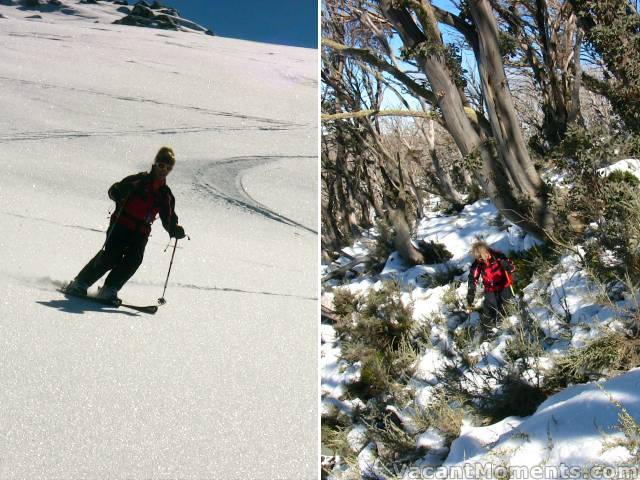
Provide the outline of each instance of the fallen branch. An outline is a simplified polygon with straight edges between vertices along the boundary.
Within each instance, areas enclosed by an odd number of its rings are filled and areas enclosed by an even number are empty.
[[[329,272],[324,276],[322,278],[322,282],[325,282],[340,276],[344,276],[348,271],[352,269],[356,266],[365,262],[371,259],[370,254],[365,256],[356,258],[350,262]]]
[[[327,307],[323,306],[321,308],[321,321],[331,321],[329,322],[335,323],[339,321],[339,317],[336,312],[335,312]]]

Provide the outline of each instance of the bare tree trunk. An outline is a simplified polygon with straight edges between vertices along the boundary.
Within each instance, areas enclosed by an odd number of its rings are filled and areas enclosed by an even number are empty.
[[[336,194],[338,201],[338,206],[341,212],[340,220],[343,225],[346,232],[353,236],[357,236],[359,233],[350,195],[349,196],[348,188],[345,183],[344,175],[348,175],[348,169],[346,161],[346,152],[344,146],[344,138],[338,138],[337,144],[336,167],[336,171],[342,173],[336,179],[335,186]]]
[[[423,128],[423,132],[427,140],[430,158],[434,168],[435,174],[439,182],[438,188],[441,190],[443,198],[456,206],[463,205],[464,203],[464,197],[454,186],[448,169],[443,167],[437,154],[435,146],[435,135],[434,122],[433,120],[429,120],[427,129]]]
[[[540,206],[539,192],[542,186],[542,182],[531,160],[522,134],[505,73],[499,46],[497,25],[488,0],[470,0],[468,6],[478,32],[478,44],[477,61],[483,86],[489,119],[497,146],[502,162],[505,166],[511,180],[517,189]]]
[[[477,35],[475,49],[494,138],[490,140],[484,136],[484,132],[469,120],[465,113],[465,104],[454,82],[443,53],[444,48],[432,5],[427,1],[412,2],[416,9],[416,15],[422,25],[422,29],[418,28],[411,14],[403,8],[395,8],[393,0],[380,0],[382,11],[399,34],[406,48],[415,52],[416,61],[427,77],[432,88],[436,93],[446,126],[464,157],[478,158],[480,164],[475,173],[479,183],[506,217],[526,230],[543,237],[545,229],[552,224],[553,218],[546,206],[546,200],[543,196],[543,184],[528,154],[512,102],[499,52],[497,26],[490,7],[486,0],[470,0],[468,5],[476,27]],[[420,45],[428,45],[427,50]]]
[[[524,209],[513,193],[511,185],[497,156],[492,152],[490,144],[481,132],[477,131],[465,112],[465,108],[457,87],[452,79],[443,56],[436,53],[425,55],[417,54],[416,59],[420,67],[425,73],[433,90],[437,92],[438,104],[441,110],[448,130],[463,155],[477,157],[480,161],[480,167],[476,172],[476,178],[485,191],[508,219],[527,230],[540,236],[544,235],[543,228],[546,224],[540,225],[536,220],[532,220],[530,211]],[[432,22],[424,29],[431,32],[431,37],[427,40],[408,12],[403,9],[397,9],[392,6],[392,0],[381,0],[382,11],[401,37],[406,48],[413,49],[424,42],[429,42],[434,45],[442,47],[439,31],[432,10],[430,17],[422,20]],[[427,15],[431,7],[428,3],[421,2]],[[522,184],[526,187],[528,182],[519,175]]]
[[[378,185],[379,181],[375,173],[375,171],[366,166],[366,182],[367,190],[366,190],[370,203],[379,219],[386,220],[386,216],[383,208],[379,200],[376,192],[375,185]]]
[[[404,206],[404,202],[401,202],[401,205],[396,209],[389,207],[389,218],[395,234],[394,241],[394,246],[404,261],[411,265],[415,265],[424,263],[424,259],[422,253],[413,246],[411,239],[410,229],[403,210]]]

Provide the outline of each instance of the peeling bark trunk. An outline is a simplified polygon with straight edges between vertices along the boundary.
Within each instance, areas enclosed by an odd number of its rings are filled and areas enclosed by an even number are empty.
[[[428,37],[418,28],[409,12],[404,9],[394,9],[392,0],[381,0],[382,11],[401,37],[406,48],[414,49],[421,44],[432,44],[434,52],[427,54],[416,54],[416,60],[437,95],[446,126],[463,156],[478,156],[482,164],[475,173],[480,184],[506,218],[539,236],[544,236],[544,229],[551,224],[552,219],[540,194],[542,183],[528,155],[511,100],[503,70],[497,42],[497,28],[487,1],[469,1],[470,9],[475,19],[481,24],[477,26],[478,34],[477,55],[486,95],[491,95],[486,104],[491,111],[491,124],[497,152],[492,151],[490,143],[481,130],[476,130],[466,115],[463,101],[442,55],[436,51],[443,48],[440,34],[430,3],[421,2],[422,11],[418,16]],[[522,199],[526,200],[530,205],[523,205]]]
[[[448,169],[444,168],[443,167],[437,154],[435,146],[435,132],[433,119],[428,122],[428,128],[424,129],[423,131],[427,140],[429,155],[437,178],[439,182],[438,188],[442,193],[443,198],[456,206],[464,205],[464,196],[455,188]]]
[[[414,247],[411,241],[410,229],[403,211],[402,208],[395,209],[390,207],[389,210],[389,218],[395,234],[394,242],[394,246],[404,261],[411,265],[416,265],[424,263],[424,259],[422,253]]]
[[[510,177],[516,188],[532,200],[539,204],[540,200],[538,197],[542,182],[531,160],[522,134],[505,73],[500,53],[498,38],[498,29],[488,0],[472,0],[468,3],[470,11],[478,32],[478,40],[477,63],[479,68],[487,110],[493,133],[502,162],[505,166]]]

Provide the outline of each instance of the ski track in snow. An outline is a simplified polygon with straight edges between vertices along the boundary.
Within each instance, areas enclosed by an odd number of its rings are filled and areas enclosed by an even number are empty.
[[[45,218],[30,216],[9,212],[4,211],[0,211],[0,214],[28,220],[43,222],[51,224],[68,228],[72,228],[95,232],[101,233],[105,233],[105,230],[82,226],[83,225],[69,224],[59,222]]]
[[[317,473],[317,363],[315,355],[317,299],[316,231],[317,167],[317,92],[313,82],[318,51],[217,37],[113,25],[113,3],[78,4],[76,0],[61,0],[74,15],[18,10],[0,0],[0,64],[0,106],[0,162],[7,170],[1,179],[0,244],[4,251],[0,279],[6,298],[0,301],[0,378],[2,478],[314,478]],[[194,241],[180,242],[166,292],[167,304],[154,316],[62,297],[55,289],[68,281],[103,242],[107,223],[105,186],[125,174],[143,170],[161,144],[172,145],[182,161],[172,180],[181,220]],[[160,297],[170,264],[164,231],[150,239],[145,261],[120,296],[129,303],[144,305]],[[95,10],[98,23],[87,19]],[[36,12],[42,19],[24,19]]]
[[[213,128],[218,130],[225,129],[230,130],[234,129],[241,130],[285,130],[297,128],[308,128],[310,125],[292,123],[287,121],[232,112],[220,111],[198,106],[178,104],[141,97],[119,95],[96,90],[29,80],[3,76],[0,75],[0,81],[6,81],[18,84],[22,86],[26,85],[39,87],[44,90],[49,89],[59,89],[75,94],[86,94],[108,98],[117,101],[143,103],[189,111],[194,111],[204,115],[218,117],[231,118],[243,121],[252,121],[263,125],[248,126],[244,125],[233,127],[226,125],[221,125]],[[33,138],[25,137],[13,135],[0,135],[0,142],[6,142],[12,140],[36,140],[44,137],[37,136]],[[202,129],[197,131],[209,131],[209,127],[183,127],[188,128]],[[93,134],[89,132],[75,132],[71,131],[68,135],[72,136],[77,133],[85,133],[87,137]],[[145,133],[145,131],[135,130],[127,133]],[[161,133],[163,129],[149,131],[153,133]],[[179,130],[175,132],[171,129],[167,133],[184,133]],[[117,135],[118,131],[101,133]],[[95,136],[102,132],[94,132]],[[65,132],[61,131],[58,135]]]
[[[222,201],[234,207],[240,208],[246,211],[260,215],[268,219],[293,227],[299,228],[315,235],[317,231],[276,212],[253,199],[242,184],[242,172],[283,158],[312,158],[307,156],[254,156],[250,157],[236,157],[211,163],[197,171],[194,177],[194,187],[196,191],[203,192],[208,196]]]

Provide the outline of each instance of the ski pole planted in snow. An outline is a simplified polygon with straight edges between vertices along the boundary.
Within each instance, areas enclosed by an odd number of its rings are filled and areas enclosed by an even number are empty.
[[[166,291],[167,286],[169,277],[171,270],[175,253],[178,241],[178,239],[176,238],[170,262],[169,268],[166,279],[162,295],[158,300],[159,305],[164,305],[166,302],[164,295]]]

